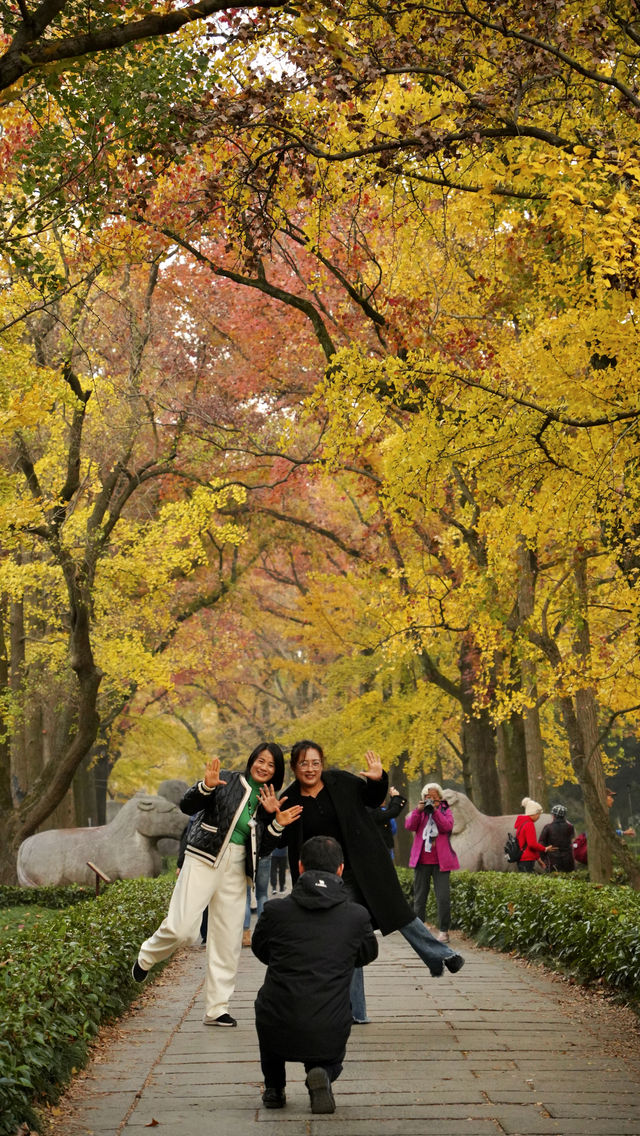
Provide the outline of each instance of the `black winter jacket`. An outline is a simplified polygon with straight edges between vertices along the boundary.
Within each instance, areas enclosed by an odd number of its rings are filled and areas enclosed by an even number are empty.
[[[573,871],[575,867],[572,844],[575,833],[574,826],[564,818],[559,819],[554,817],[553,821],[545,825],[540,834],[540,842],[546,846],[551,845],[557,848],[557,852],[550,852],[546,854],[547,862],[551,870],[562,871]]]
[[[319,1057],[340,1057],[349,1036],[352,1020],[349,990],[354,966],[364,966],[378,956],[378,945],[365,908],[350,901],[341,879],[332,873],[310,869],[301,875],[288,897],[267,902],[252,937],[252,952],[269,968],[255,1002],[256,1024],[261,1044],[289,1061]]]
[[[415,917],[404,896],[393,863],[371,816],[370,809],[379,806],[385,798],[388,790],[388,779],[385,773],[380,781],[359,777],[342,770],[328,769],[323,771],[322,778],[339,820],[342,846],[348,857],[350,868],[345,874],[345,884],[354,884],[354,898],[366,906],[372,918],[373,925],[379,927],[386,936],[411,922]],[[288,845],[290,870],[293,882],[299,877],[298,863],[303,840],[303,823],[301,819],[286,827],[280,843]],[[305,797],[301,794],[299,784],[295,781],[282,794],[287,797],[286,808],[300,803],[304,809]]]
[[[220,778],[227,783],[208,791],[201,780],[189,789],[180,802],[180,810],[194,818],[187,835],[186,851],[216,867],[219,858],[227,848],[233,829],[251,792],[251,786],[243,774],[234,771],[220,770]],[[253,881],[258,858],[273,850],[283,831],[259,804],[250,827],[250,838],[246,844],[246,875]]]
[[[386,847],[390,850],[394,850],[394,834],[389,821],[397,818],[402,810],[407,804],[407,799],[398,794],[390,798],[387,807],[379,806],[378,808],[371,810],[371,816],[374,822],[377,826],[378,830],[384,841]]]

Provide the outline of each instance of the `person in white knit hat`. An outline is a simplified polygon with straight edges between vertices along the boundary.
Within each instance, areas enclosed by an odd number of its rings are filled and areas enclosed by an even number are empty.
[[[542,806],[537,802],[526,796],[522,801],[523,814],[519,815],[515,821],[516,838],[522,851],[521,859],[517,863],[517,871],[522,872],[534,872],[536,863],[541,861],[541,857],[546,853],[557,850],[553,845],[546,846],[538,841],[535,828],[535,824],[542,812]]]

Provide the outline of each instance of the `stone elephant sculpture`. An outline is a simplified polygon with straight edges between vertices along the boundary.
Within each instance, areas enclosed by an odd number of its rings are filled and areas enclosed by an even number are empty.
[[[156,791],[157,795],[165,798],[178,806],[180,801],[189,788],[191,783],[180,779],[169,779],[161,782],[158,786]]]
[[[165,837],[179,838],[188,820],[175,804],[161,796],[137,795],[125,803],[112,821],[104,826],[51,830],[29,836],[19,847],[17,862],[18,881],[23,886],[54,886],[74,883],[89,885],[95,884],[95,874],[86,864],[90,860],[111,879],[157,876],[162,869],[162,858],[157,848],[158,841]]]
[[[181,779],[169,779],[161,782],[156,789],[157,795],[166,799],[178,806],[191,784]],[[179,839],[162,838],[157,845],[161,857],[177,856],[179,852]],[[185,815],[183,829],[190,819]]]
[[[458,857],[461,869],[473,871],[482,870],[515,870],[516,865],[507,863],[504,852],[504,844],[509,831],[513,831],[516,817],[518,813],[494,816],[481,813],[464,793],[450,789],[444,789],[444,796],[450,804],[454,818],[454,825],[451,837],[451,843]],[[538,836],[544,824],[552,822],[553,818],[549,813],[543,813],[535,825]]]

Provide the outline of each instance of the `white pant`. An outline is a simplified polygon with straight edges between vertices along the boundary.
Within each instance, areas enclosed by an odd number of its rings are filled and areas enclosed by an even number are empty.
[[[194,940],[204,908],[208,906],[207,967],[205,986],[206,1016],[215,1018],[227,1012],[235,986],[236,975],[242,948],[242,934],[246,897],[245,846],[230,843],[215,867],[187,852],[172,895],[167,916],[153,935],[142,944],[138,958],[139,965],[146,969],[167,958],[181,945]]]

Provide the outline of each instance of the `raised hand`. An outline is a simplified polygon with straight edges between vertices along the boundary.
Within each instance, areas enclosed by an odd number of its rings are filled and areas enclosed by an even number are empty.
[[[263,784],[260,788],[258,796],[260,803],[267,813],[273,814],[277,812],[280,803],[272,784]]]
[[[212,788],[228,783],[220,777],[220,762],[219,758],[212,758],[206,765],[204,777],[204,783],[208,788]]]
[[[301,805],[293,806],[283,811],[281,807],[288,797],[278,798],[272,784],[266,784],[261,786],[259,793],[259,799],[262,806],[268,813],[275,814],[277,822],[285,827],[292,823],[301,816],[303,810]]]
[[[299,805],[295,805],[285,810],[278,810],[276,813],[276,821],[285,827],[294,822],[302,815],[303,807]],[[281,799],[286,801],[286,798]]]
[[[365,753],[365,758],[367,765],[367,769],[359,772],[371,780],[381,780],[384,771],[381,760],[374,751],[370,750]]]

